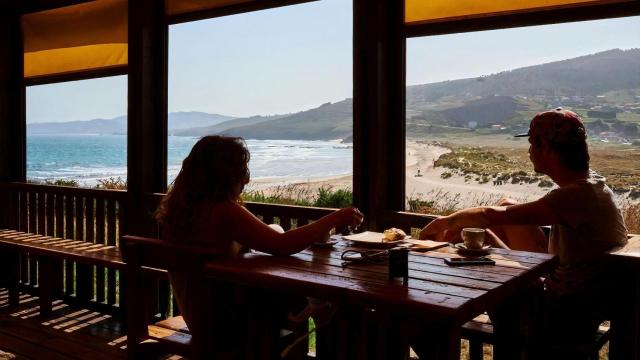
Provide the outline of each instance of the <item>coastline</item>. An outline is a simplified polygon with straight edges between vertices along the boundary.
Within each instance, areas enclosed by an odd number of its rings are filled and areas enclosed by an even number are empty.
[[[415,141],[407,141],[406,148],[406,164],[405,168],[406,178],[406,198],[449,203],[454,202],[456,207],[464,207],[495,204],[501,197],[509,197],[519,201],[526,201],[536,199],[547,193],[550,189],[541,188],[535,184],[516,184],[506,183],[502,185],[480,184],[473,181],[466,181],[462,176],[454,175],[444,180],[440,175],[448,169],[434,168],[434,161],[440,156],[450,151],[446,147]],[[257,191],[269,195],[287,186],[305,188],[313,191],[322,187],[336,189],[352,189],[352,174],[342,176],[311,178],[306,180],[294,179],[262,179],[252,180],[247,187],[247,191]]]

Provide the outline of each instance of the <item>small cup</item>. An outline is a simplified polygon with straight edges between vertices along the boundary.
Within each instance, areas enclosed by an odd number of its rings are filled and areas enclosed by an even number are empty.
[[[482,249],[484,243],[485,237],[485,230],[480,228],[463,228],[461,232],[461,237],[464,242],[465,247],[468,249]]]

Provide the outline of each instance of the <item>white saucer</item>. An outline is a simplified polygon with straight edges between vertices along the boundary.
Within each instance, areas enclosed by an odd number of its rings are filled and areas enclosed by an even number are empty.
[[[484,254],[488,253],[488,252],[491,247],[490,245],[484,245],[482,248],[478,249],[472,249],[468,248],[463,244],[465,243],[456,243],[454,246],[458,251],[463,252],[469,254]]]

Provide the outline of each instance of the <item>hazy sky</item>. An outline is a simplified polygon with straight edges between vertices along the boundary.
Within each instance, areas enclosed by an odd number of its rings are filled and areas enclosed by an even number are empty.
[[[170,31],[169,62],[169,111],[199,111],[237,116],[264,115],[295,112],[315,107],[327,101],[339,101],[352,96],[352,17],[351,2],[347,0],[324,0],[316,2],[171,26]],[[411,39],[407,41],[407,85],[479,76],[506,70],[584,55],[614,48],[640,48],[640,17],[449,35]],[[86,120],[96,118],[112,118],[126,113],[127,84],[125,76],[31,87],[27,91],[27,122]]]

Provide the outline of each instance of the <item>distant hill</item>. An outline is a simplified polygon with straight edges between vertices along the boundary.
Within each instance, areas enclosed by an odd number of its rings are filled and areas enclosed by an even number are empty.
[[[121,134],[126,133],[126,116],[122,116],[111,119],[97,119],[81,121],[61,122],[29,123],[27,125],[27,134],[90,134],[94,133],[99,134]]]
[[[224,130],[221,133],[236,136],[240,136],[251,139],[283,139],[320,140],[343,139],[352,135],[352,123],[353,103],[352,99],[347,99],[336,103],[326,103],[316,108],[290,115],[277,119],[250,125],[235,127]]]
[[[229,129],[236,127],[247,126],[282,118],[289,115],[276,115],[272,116],[255,116],[247,118],[240,118],[228,120],[214,125],[201,127],[195,127],[187,129],[175,130],[172,135],[181,136],[199,136],[222,133]]]
[[[448,81],[407,87],[407,133],[466,132],[476,128],[491,131],[497,127],[497,132],[518,129],[525,125],[534,113],[550,106],[562,105],[594,110],[596,104],[603,109],[613,108],[613,112],[634,111],[640,91],[640,49],[621,50],[615,49],[590,55],[512,70],[475,78]],[[307,140],[352,139],[353,100],[347,99],[336,103],[326,103],[315,108],[293,114],[242,118],[194,112],[169,114],[169,126],[171,134],[183,136],[201,136],[209,134],[227,134],[252,139],[303,139]],[[29,133],[61,133],[66,132],[107,133],[124,133],[126,125],[124,116],[113,119],[97,119],[83,122],[32,124],[28,126]]]
[[[210,114],[210,113],[191,111],[193,112],[173,112],[168,114],[168,127],[170,133],[180,130],[197,127],[204,127],[222,123],[236,118],[235,117],[217,114]]]
[[[29,134],[90,134],[94,133],[101,134],[126,134],[126,116],[121,116],[110,119],[97,119],[82,121],[33,123],[27,124],[27,130]],[[210,114],[202,112],[173,112],[168,115],[168,120],[169,134],[182,129],[197,127],[209,126],[234,119],[234,117],[216,114]]]
[[[448,125],[463,127],[468,127],[470,119],[476,124],[473,127],[477,126],[482,127],[492,124],[494,122],[513,117],[521,107],[515,99],[509,96],[493,96],[467,102],[464,106],[448,109],[441,111]]]
[[[621,50],[615,49],[590,55],[512,70],[477,78],[448,81],[407,87],[407,108],[418,108],[452,96],[459,99],[469,99],[496,95],[549,96],[595,96],[612,90],[631,89],[640,88],[640,49]]]

